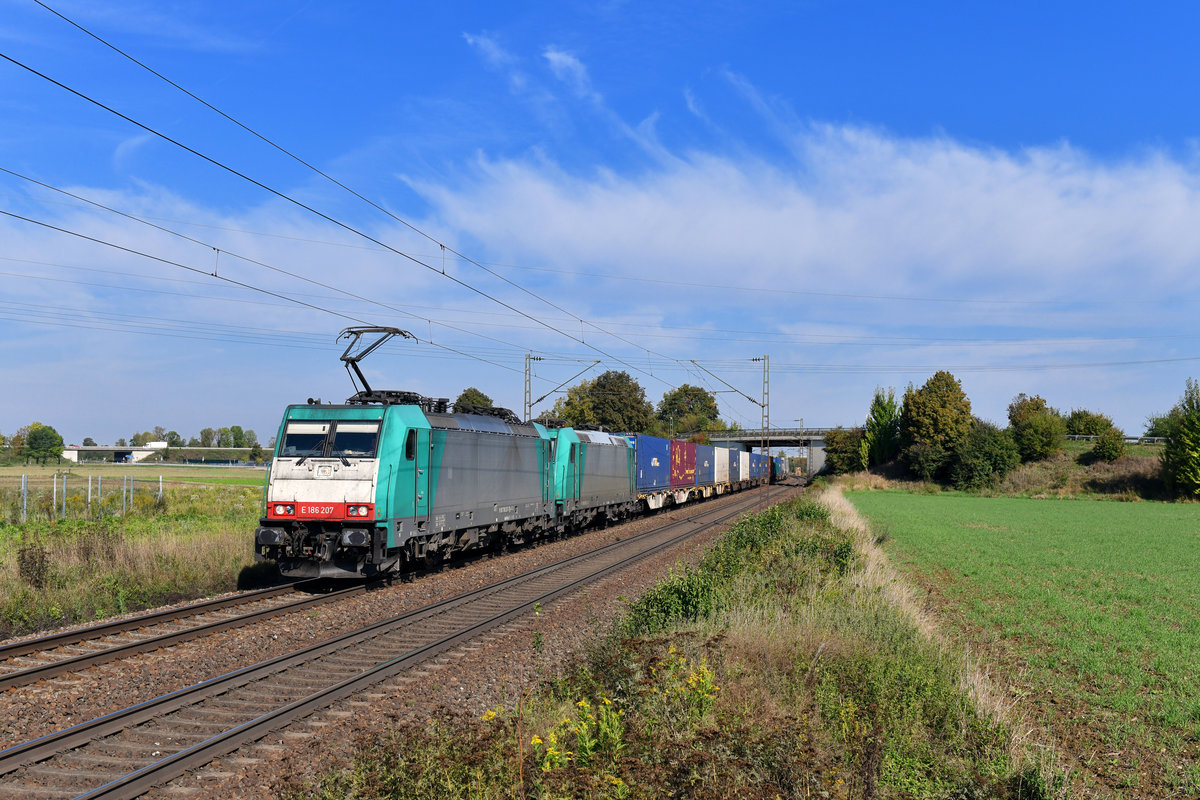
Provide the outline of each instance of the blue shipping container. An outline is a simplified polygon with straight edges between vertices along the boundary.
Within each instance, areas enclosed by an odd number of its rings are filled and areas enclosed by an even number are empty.
[[[708,445],[696,444],[696,468],[697,486],[708,486],[714,484],[715,461],[716,455],[714,447]]]
[[[637,491],[643,492],[669,489],[671,482],[670,440],[639,434],[632,437],[635,447],[637,478]]]

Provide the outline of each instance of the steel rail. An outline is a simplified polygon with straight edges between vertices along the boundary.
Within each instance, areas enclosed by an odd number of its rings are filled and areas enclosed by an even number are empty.
[[[468,606],[470,602],[563,569],[683,527],[685,531],[534,597],[389,659],[340,682],[236,726],[83,794],[79,798],[133,796],[147,788],[175,777],[277,727],[430,657],[477,635],[482,630],[502,624],[530,610],[535,604],[549,601],[694,535],[697,525],[713,526],[736,516],[765,499],[753,495],[744,502],[680,520],[608,545],[374,624],[295,653],[262,662],[0,752],[0,774],[4,774],[200,701],[204,696],[222,694],[288,668],[406,627],[457,606]]]
[[[238,627],[312,606],[334,601],[367,591],[365,584],[333,592],[302,598],[293,602],[194,626],[178,631],[174,631],[132,641],[7,673],[0,674],[0,691],[24,685],[80,669],[177,644],[234,627]],[[268,599],[261,596],[255,600]],[[185,617],[196,616],[188,613]]]
[[[46,636],[23,640],[0,645],[0,659],[5,660],[35,652],[47,650],[140,628],[166,621],[193,616],[234,605],[239,605],[264,599],[293,590],[307,581],[303,581],[236,594],[232,596],[203,601],[176,608],[153,612],[129,618],[102,623],[83,628],[74,629]]]

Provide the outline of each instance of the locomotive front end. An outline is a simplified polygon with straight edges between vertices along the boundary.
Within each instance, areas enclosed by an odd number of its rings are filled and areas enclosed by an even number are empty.
[[[255,535],[256,556],[277,561],[282,574],[297,578],[354,577],[378,571],[385,563],[387,534],[385,520],[386,492],[379,493],[379,448],[384,417],[382,408],[314,406],[290,406],[281,427],[266,489],[264,512]]]

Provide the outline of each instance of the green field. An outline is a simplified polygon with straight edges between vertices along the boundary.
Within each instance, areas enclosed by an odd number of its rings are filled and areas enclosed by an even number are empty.
[[[1074,766],[1078,785],[1120,797],[1193,797],[1200,786],[1200,505],[976,497],[951,493],[920,495],[896,491],[857,491],[846,495],[869,519],[889,554],[927,593],[947,632],[967,644]]]

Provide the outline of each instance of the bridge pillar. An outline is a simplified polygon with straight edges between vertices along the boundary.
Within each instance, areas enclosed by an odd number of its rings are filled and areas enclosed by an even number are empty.
[[[810,443],[808,447],[808,455],[806,467],[807,475],[810,478],[818,474],[825,467],[825,449],[824,444],[818,445]]]

